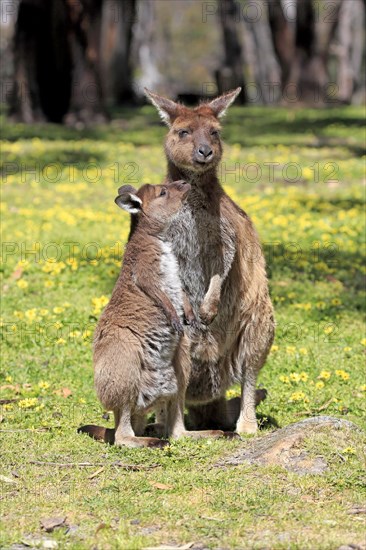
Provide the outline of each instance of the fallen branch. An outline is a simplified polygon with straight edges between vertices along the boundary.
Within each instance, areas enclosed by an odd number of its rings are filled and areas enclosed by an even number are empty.
[[[316,410],[319,412],[324,410],[329,407],[329,406],[333,401],[334,403],[334,398],[333,396],[330,400],[325,403],[320,407]]]
[[[325,402],[323,405],[318,408],[310,410],[298,412],[294,413],[294,416],[311,415],[315,415],[319,412],[326,410],[334,401],[334,400],[333,396],[329,401]]]
[[[159,464],[145,465],[131,464],[127,464],[116,462],[108,464],[104,463],[92,463],[88,462],[74,463],[64,463],[52,462],[34,461],[30,461],[29,464],[43,466],[52,466],[62,468],[85,467],[108,467],[106,466],[116,467],[128,470],[133,471],[147,470],[155,468],[159,466]]]

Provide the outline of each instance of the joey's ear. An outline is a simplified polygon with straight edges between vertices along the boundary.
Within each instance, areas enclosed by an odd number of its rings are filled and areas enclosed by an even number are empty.
[[[148,99],[157,109],[162,120],[170,127],[173,122],[180,112],[182,107],[177,103],[167,98],[158,95],[152,92],[146,88],[144,88],[145,95]]]
[[[119,188],[118,192],[118,196],[116,197],[115,202],[119,207],[127,211],[132,214],[138,214],[142,209],[142,202],[140,198],[136,194],[136,190],[131,185],[127,185]]]
[[[219,118],[223,117],[230,105],[234,102],[236,98],[239,94],[241,90],[241,86],[236,89],[228,92],[216,98],[207,104],[213,112],[216,117]]]

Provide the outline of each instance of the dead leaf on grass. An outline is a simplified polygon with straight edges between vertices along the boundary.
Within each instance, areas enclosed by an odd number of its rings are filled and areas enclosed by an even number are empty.
[[[41,519],[40,524],[41,522],[41,527],[47,532],[52,532],[55,528],[60,527],[64,525],[66,520],[66,517],[62,516],[64,517],[53,517],[49,518]]]
[[[13,280],[17,280],[22,276],[24,269],[22,266],[20,266],[15,269],[11,275],[11,277]]]
[[[146,547],[142,549],[144,550],[188,550],[193,547],[195,543],[193,542],[189,542],[189,543],[182,545],[162,545],[155,547]]]
[[[2,475],[0,475],[0,481],[4,483],[12,484],[16,484],[19,483],[15,480],[9,477]]]
[[[101,523],[100,523],[96,529],[95,534],[98,534],[99,531],[103,529],[110,528],[110,525],[107,524],[103,522]]]
[[[161,490],[166,490],[174,488],[172,486],[157,482],[149,481],[150,485],[155,488]]]
[[[69,388],[65,387],[58,390],[55,390],[53,393],[55,394],[63,397],[66,398],[72,395],[72,391]]]

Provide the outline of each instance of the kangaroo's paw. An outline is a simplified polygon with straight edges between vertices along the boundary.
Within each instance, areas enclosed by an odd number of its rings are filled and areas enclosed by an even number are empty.
[[[228,439],[241,439],[240,435],[236,432],[232,431],[224,431],[224,437]]]
[[[241,435],[241,434],[244,435],[253,434],[257,433],[258,429],[257,421],[248,420],[246,421],[239,421],[236,428],[236,432]]]
[[[79,433],[86,433],[92,438],[98,441],[102,441],[109,444],[113,445],[115,440],[115,430],[113,429],[95,425],[86,425],[78,428],[77,431]]]

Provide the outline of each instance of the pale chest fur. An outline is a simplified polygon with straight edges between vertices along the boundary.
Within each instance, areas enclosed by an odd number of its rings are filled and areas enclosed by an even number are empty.
[[[168,234],[172,244],[173,250],[179,265],[179,273],[184,289],[188,294],[193,307],[196,312],[206,293],[212,276],[218,274],[225,277],[229,273],[235,254],[236,244],[235,232],[231,224],[221,215],[219,211],[212,213],[204,203],[199,204],[192,202],[187,202],[171,224]]]
[[[177,259],[173,252],[173,249],[171,243],[167,241],[161,241],[160,245],[161,247],[160,267],[161,281],[161,287],[164,292],[170,299],[179,315],[182,315],[183,311],[183,300],[182,287],[179,275],[179,269]]]

